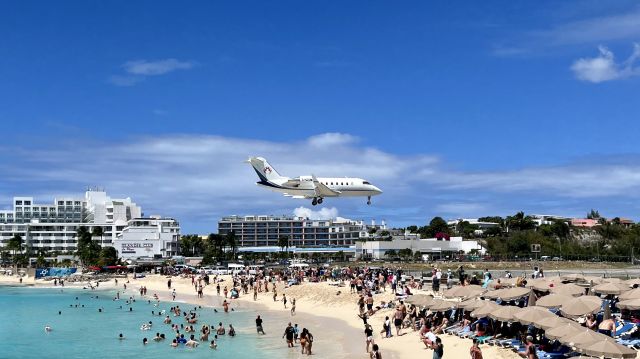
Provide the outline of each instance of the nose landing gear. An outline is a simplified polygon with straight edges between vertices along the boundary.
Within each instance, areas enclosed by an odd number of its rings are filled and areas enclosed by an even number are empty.
[[[367,205],[371,205],[371,196],[368,196]]]

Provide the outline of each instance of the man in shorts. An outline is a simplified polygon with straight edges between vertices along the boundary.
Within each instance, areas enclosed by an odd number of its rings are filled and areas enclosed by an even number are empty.
[[[283,335],[283,338],[287,337],[286,338],[287,344],[290,348],[294,347],[294,329],[289,321],[288,326],[287,326]]]
[[[396,311],[394,314],[394,324],[396,328],[396,335],[398,336],[402,335],[400,333],[404,316],[403,312],[400,306],[398,306],[397,308],[396,306]]]

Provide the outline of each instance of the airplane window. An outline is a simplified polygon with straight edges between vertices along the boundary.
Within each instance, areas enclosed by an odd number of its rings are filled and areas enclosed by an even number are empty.
[[[367,181],[363,181],[363,184],[368,185],[369,185],[371,184]]]

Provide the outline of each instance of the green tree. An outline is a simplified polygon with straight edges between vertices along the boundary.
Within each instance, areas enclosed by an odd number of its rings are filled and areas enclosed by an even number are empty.
[[[482,217],[478,218],[478,221],[483,222],[496,223],[503,227],[505,222],[503,218],[499,216],[485,216],[487,217]]]
[[[385,251],[385,257],[392,258],[393,258],[397,256],[397,251],[392,249]]]
[[[7,249],[8,249],[14,252],[13,253],[12,257],[14,265],[18,264],[17,252],[22,252],[23,248],[23,244],[24,242],[22,238],[23,237],[18,234],[16,234],[8,241],[7,245]]]
[[[592,209],[591,209],[589,213],[586,215],[587,219],[597,219],[601,218],[599,211]]]
[[[228,232],[228,233],[225,238],[225,242],[226,246],[230,249],[231,259],[235,259],[236,257],[237,244],[235,232],[233,231]]]
[[[405,249],[401,249],[398,251],[398,255],[403,258],[409,258],[413,256],[413,251],[409,248],[403,248]]]
[[[414,225],[413,225],[406,227],[406,231],[408,231],[410,233],[418,233],[418,227]]]
[[[77,254],[81,261],[83,265],[87,266],[96,264],[99,259],[99,255],[101,248],[99,244],[92,239],[92,235],[85,226],[80,226],[77,230],[76,234],[77,242]]]
[[[535,228],[535,223],[531,217],[524,214],[525,213],[521,211],[512,216],[508,216],[506,220],[506,224],[509,231],[523,231],[533,229]]]
[[[99,261],[100,265],[105,266],[112,266],[117,264],[118,262],[118,256],[117,251],[114,247],[108,246],[106,246],[101,249],[99,257]]]
[[[288,237],[283,235],[278,238],[278,247],[282,248],[281,249],[281,251],[288,251],[289,245],[289,239]]]

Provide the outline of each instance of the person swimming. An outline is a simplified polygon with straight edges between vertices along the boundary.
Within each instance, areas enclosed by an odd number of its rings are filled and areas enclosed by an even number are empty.
[[[51,332],[52,330],[52,328],[48,325],[47,324],[44,328],[45,332]]]
[[[231,324],[230,323],[229,328],[228,335],[234,337],[236,333],[235,334],[235,330]]]

